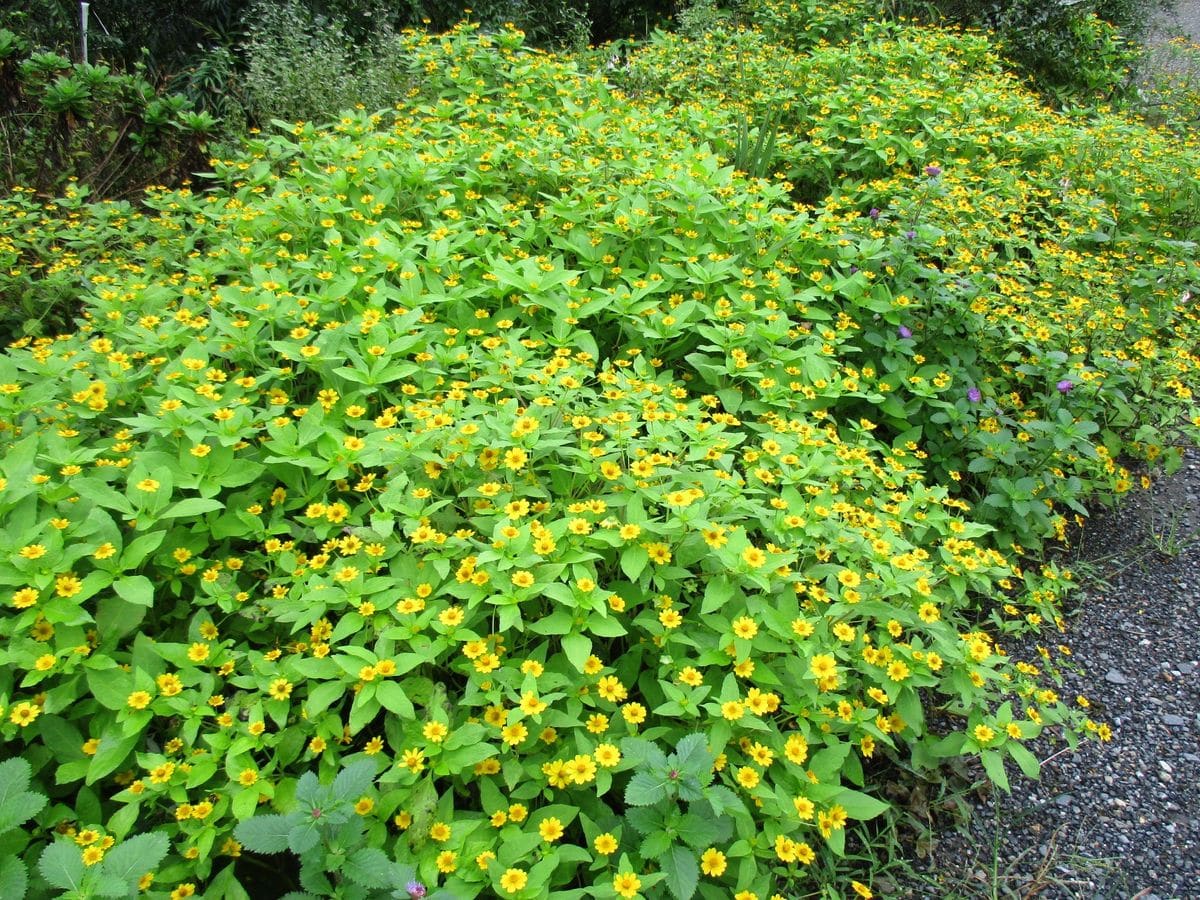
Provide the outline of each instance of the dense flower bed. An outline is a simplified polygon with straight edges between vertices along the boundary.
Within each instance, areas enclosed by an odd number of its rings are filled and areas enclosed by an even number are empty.
[[[209,192],[158,192],[145,213],[79,204],[65,223],[23,193],[7,200],[5,252],[21,253],[41,228],[108,230],[112,245],[85,251],[56,240],[32,275],[14,261],[5,277],[29,291],[84,275],[85,315],[76,334],[18,341],[0,361],[4,755],[25,757],[51,803],[23,833],[30,861],[50,839],[79,845],[81,879],[138,831],[169,836],[169,856],[141,885],[157,896],[239,895],[245,848],[304,851],[304,889],[359,897],[384,887],[456,897],[796,896],[836,883],[849,827],[887,812],[888,763],[926,772],[953,757],[978,756],[992,781],[1006,785],[1005,762],[1037,774],[1025,742],[1048,727],[1103,736],[1106,729],[1054,690],[1055,653],[1014,661],[997,642],[1003,632],[1054,625],[1071,573],[1022,563],[1019,549],[1060,534],[1085,499],[1129,489],[1128,457],[1172,459],[1172,429],[1190,410],[1197,319],[1191,305],[1195,148],[1162,155],[1164,138],[1119,119],[1051,116],[998,72],[983,38],[892,27],[796,56],[752,32],[714,34],[707,45],[662,36],[606,77],[525,48],[516,32],[408,38],[421,86],[394,112],[353,111],[329,128],[288,124],[214,166]],[[776,176],[753,180],[726,163],[739,123],[779,107]]]

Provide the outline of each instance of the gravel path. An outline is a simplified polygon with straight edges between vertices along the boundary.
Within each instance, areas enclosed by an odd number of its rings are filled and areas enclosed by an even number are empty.
[[[994,794],[971,802],[975,812],[965,832],[941,833],[923,867],[922,884],[899,891],[900,896],[955,898],[1039,898],[1043,900],[1183,900],[1200,897],[1200,545],[1200,453],[1189,451],[1183,469],[1146,493],[1133,496],[1120,510],[1092,519],[1075,550],[1081,570],[1091,569],[1090,585],[1077,596],[1064,641],[1079,672],[1069,675],[1059,695],[1089,697],[1093,718],[1110,723],[1114,738],[1107,744],[1087,743],[1075,753],[1044,740],[1031,747],[1045,762],[1040,782],[1014,781],[1012,796]],[[1037,662],[1031,645],[1008,647],[1015,657]]]

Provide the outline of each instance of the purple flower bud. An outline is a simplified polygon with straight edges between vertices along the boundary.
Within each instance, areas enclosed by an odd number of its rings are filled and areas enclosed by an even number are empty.
[[[872,207],[868,214],[872,220],[876,220],[881,216],[881,211],[877,208]]]
[[[1072,381],[1065,379],[1059,381],[1056,386],[1057,390],[1061,393],[1066,394],[1075,387]]]
[[[419,900],[427,895],[427,887],[421,883],[416,881],[411,881],[406,884],[405,889],[412,900]]]
[[[982,398],[981,391],[977,388],[973,387],[968,389],[967,394],[968,400],[972,403],[979,403]]]
[[[924,171],[931,178],[939,176],[943,171],[941,167],[934,165],[925,167]]]
[[[904,232],[904,237],[909,240],[913,240],[917,236],[915,230],[908,230]]]
[[[910,328],[904,325],[900,325],[898,328],[898,334],[901,339],[907,339],[911,338],[913,334]]]

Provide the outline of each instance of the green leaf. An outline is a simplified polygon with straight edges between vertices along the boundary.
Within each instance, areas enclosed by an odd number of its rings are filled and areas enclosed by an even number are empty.
[[[996,750],[981,750],[980,758],[986,772],[993,784],[1000,788],[1007,793],[1011,791],[1002,756]]]
[[[110,875],[126,883],[127,892],[131,892],[142,875],[155,869],[166,855],[169,848],[169,840],[165,833],[157,832],[137,835],[122,842],[108,852],[102,863],[106,875]]]
[[[381,849],[365,847],[354,852],[346,861],[340,870],[345,877],[357,884],[367,888],[382,889],[395,886],[396,866]]]
[[[25,792],[29,786],[32,773],[31,767],[25,760],[17,757],[0,762],[0,807],[7,803],[9,797]]]
[[[194,497],[185,499],[173,504],[160,514],[159,518],[193,517],[224,508],[224,504],[215,499]]]
[[[376,689],[375,698],[383,708],[396,715],[406,719],[412,719],[416,714],[412,703],[399,683],[394,681],[382,681]]]
[[[16,857],[8,857],[0,860],[0,897],[17,899],[25,897],[27,889],[28,877],[24,863]]]
[[[255,853],[275,854],[287,851],[289,847],[288,836],[301,814],[288,815],[268,814],[254,817],[238,824],[234,830],[234,836],[245,848]]]
[[[707,803],[700,802],[692,805],[688,813],[683,816],[678,827],[678,832],[687,844],[699,851],[711,846],[726,842],[732,834],[732,823],[729,817],[716,815]]]
[[[561,639],[561,644],[563,651],[571,665],[581,672],[587,659],[591,655],[592,647],[592,639],[582,634],[573,633],[564,635]]]
[[[146,607],[153,607],[154,591],[153,585],[147,577],[134,575],[125,577],[112,583],[113,590],[123,599],[135,605]]]
[[[85,780],[85,784],[92,784],[114,771],[127,760],[130,754],[141,739],[141,730],[129,735],[123,735],[119,730],[119,725],[105,732],[101,739],[100,746],[96,754],[92,757]]]
[[[697,733],[685,736],[677,743],[675,751],[669,758],[682,773],[697,777],[706,784],[712,782],[714,759],[713,755],[709,752],[705,735]]]
[[[1004,748],[1018,765],[1028,778],[1037,779],[1040,775],[1040,765],[1037,759],[1031,752],[1018,742],[1013,739],[1005,744]]]
[[[870,820],[883,813],[889,808],[889,804],[862,792],[851,790],[845,790],[836,795],[835,802],[841,805],[846,811],[849,818],[862,821]]]
[[[625,549],[620,556],[620,566],[622,571],[630,581],[635,582],[644,570],[649,560],[648,554],[645,548],[639,545],[633,545]]]
[[[373,787],[378,771],[376,763],[370,759],[360,759],[351,763],[338,772],[333,783],[333,794],[336,802],[356,800]]]
[[[80,850],[72,841],[58,841],[46,847],[39,858],[38,870],[51,886],[67,891],[78,890],[83,880],[85,868]]]
[[[667,797],[667,781],[663,778],[654,776],[645,772],[636,772],[626,787],[625,796],[625,804],[632,806],[649,806]]]
[[[287,835],[287,847],[295,854],[302,857],[318,845],[320,841],[320,833],[318,829],[318,821],[310,817],[304,817],[290,829]]]
[[[661,830],[654,830],[644,839],[638,852],[644,860],[657,859],[667,853],[673,843],[671,835]]]
[[[699,879],[699,866],[696,854],[686,847],[676,845],[665,855],[660,858],[662,872],[666,875],[665,884],[677,900],[689,900],[695,893]]]

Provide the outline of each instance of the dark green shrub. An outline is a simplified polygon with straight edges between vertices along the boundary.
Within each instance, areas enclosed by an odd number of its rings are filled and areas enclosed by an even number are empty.
[[[3,142],[0,180],[7,189],[22,184],[41,192],[58,191],[70,181],[84,182],[100,196],[133,196],[149,185],[164,182],[177,183],[203,164],[202,146],[218,125],[212,114],[195,110],[185,96],[161,93],[147,78],[142,66],[124,74],[106,65],[73,63],[63,55],[45,51],[30,53],[30,43],[8,30],[0,29],[0,138]]]

